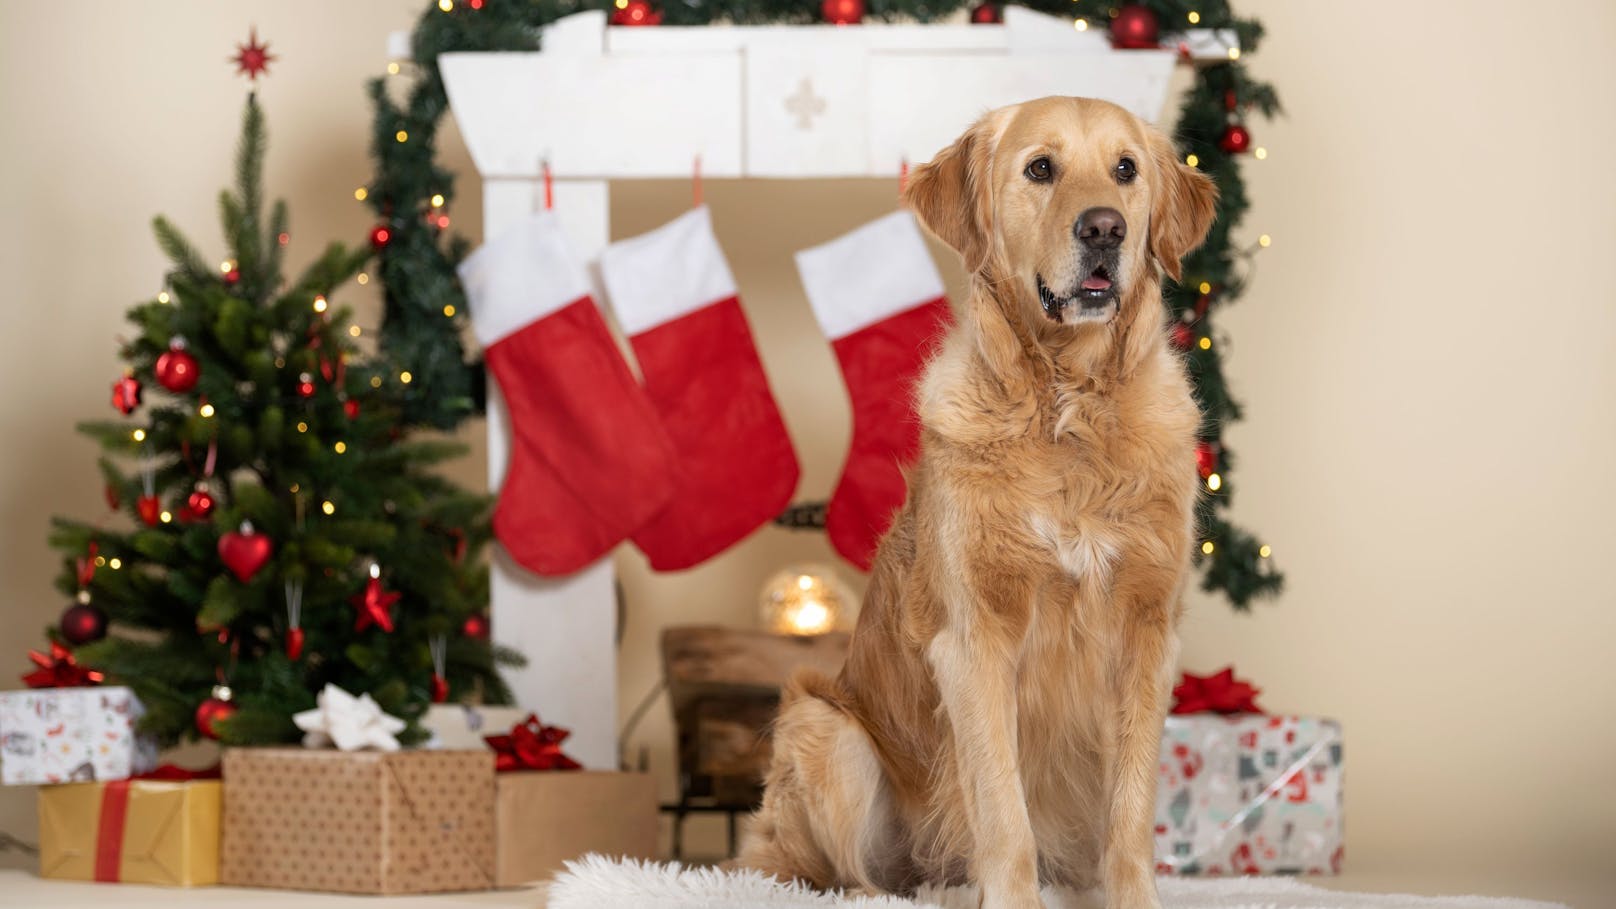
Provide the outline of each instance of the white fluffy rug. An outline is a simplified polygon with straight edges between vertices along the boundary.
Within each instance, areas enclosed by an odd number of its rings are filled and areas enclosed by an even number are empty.
[[[733,872],[592,856],[570,863],[549,888],[548,909],[841,909],[977,909],[975,888],[924,889],[913,901],[894,897],[860,897],[821,893],[794,885],[782,884],[751,871]],[[1166,909],[1441,909],[1555,909],[1557,904],[1487,897],[1433,897],[1335,892],[1312,886],[1291,878],[1160,878],[1160,892]],[[1092,896],[1072,898],[1047,889],[1043,896],[1047,909],[1099,909],[1103,904]]]

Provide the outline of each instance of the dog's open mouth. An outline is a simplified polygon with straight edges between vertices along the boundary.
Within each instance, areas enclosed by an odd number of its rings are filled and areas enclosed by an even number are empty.
[[[1064,323],[1069,320],[1063,317],[1067,308],[1076,305],[1073,322],[1095,321],[1109,319],[1117,299],[1117,290],[1113,275],[1113,267],[1104,263],[1095,266],[1079,283],[1076,289],[1067,295],[1058,295],[1046,285],[1041,275],[1037,276],[1037,287],[1042,308],[1051,321]]]

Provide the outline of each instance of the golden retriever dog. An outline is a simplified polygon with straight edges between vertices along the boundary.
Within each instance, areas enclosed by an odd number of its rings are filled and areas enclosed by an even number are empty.
[[[1176,630],[1194,537],[1193,508],[1198,492],[1193,447],[1199,416],[1181,362],[1166,342],[1160,272],[1179,276],[1180,258],[1205,239],[1217,196],[1210,178],[1183,164],[1168,138],[1117,106],[1094,100],[1056,96],[992,111],[912,176],[904,200],[932,232],[960,253],[974,280],[959,320],[930,363],[917,392],[924,437],[904,505],[881,544],[845,666],[835,679],[809,674],[793,679],[781,702],[765,796],[736,864],[822,887],[905,893],[924,883],[979,885],[983,907],[1038,908],[1042,883],[1083,891],[1101,886],[1110,907],[1158,907],[1153,858],[1153,814],[1159,743],[1178,648]]]

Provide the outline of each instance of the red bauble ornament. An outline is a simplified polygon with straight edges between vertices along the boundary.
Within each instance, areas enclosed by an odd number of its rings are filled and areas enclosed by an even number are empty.
[[[62,613],[59,623],[59,630],[65,640],[76,646],[99,640],[106,636],[108,617],[102,610],[86,602],[73,603]]]
[[[230,690],[225,686],[215,686],[213,696],[202,702],[198,707],[195,714],[195,725],[198,733],[207,738],[218,739],[218,724],[228,720],[237,712],[237,707],[230,699]]]
[[[239,531],[229,532],[221,536],[218,545],[218,552],[222,561],[241,583],[247,583],[269,560],[273,552],[273,543],[268,536],[255,531],[249,523],[243,522]]]
[[[377,225],[370,232],[369,239],[371,244],[374,249],[379,250],[386,246],[390,241],[392,237],[392,231],[385,225]]]
[[[837,25],[859,24],[865,15],[865,5],[864,0],[823,0],[821,7],[822,16],[825,22]]]
[[[348,599],[357,612],[354,628],[356,632],[365,630],[372,625],[378,626],[385,632],[391,632],[395,629],[390,607],[402,597],[399,593],[385,591],[379,578],[380,572],[379,567],[373,564],[364,591]]]
[[[195,522],[206,520],[210,515],[216,504],[216,501],[209,490],[204,486],[199,484],[187,499],[186,505],[182,512],[182,520]]]
[[[1002,7],[995,3],[989,2],[982,2],[971,8],[970,13],[970,21],[974,24],[997,24],[1002,23],[1003,19]]]
[[[1231,154],[1245,153],[1251,146],[1251,136],[1249,130],[1241,124],[1233,123],[1228,125],[1219,140],[1219,147],[1224,151]]]
[[[127,415],[131,413],[142,403],[142,385],[131,373],[126,372],[124,376],[112,384],[112,404],[120,413]]]
[[[177,337],[171,341],[169,350],[157,358],[154,371],[158,382],[171,392],[186,393],[195,387],[200,377],[200,369],[197,359],[186,350],[186,344],[183,338]]]
[[[359,401],[355,399],[348,399],[343,402],[343,407],[346,417],[351,420],[357,419],[360,414],[361,410]]]
[[[480,640],[486,640],[490,633],[490,624],[487,616],[480,614],[472,614],[463,621],[462,632],[465,637]]]
[[[1110,25],[1110,36],[1113,47],[1121,49],[1151,49],[1159,47],[1159,21],[1157,15],[1149,8],[1139,4],[1128,4],[1119,8]]]
[[[314,395],[316,388],[311,375],[306,372],[300,374],[298,388],[297,386],[298,393],[301,397],[308,398]]]
[[[441,675],[434,673],[431,680],[431,701],[434,703],[443,703],[447,701],[449,693],[449,686],[447,680]]]
[[[652,26],[659,25],[663,19],[660,11],[655,9],[647,0],[629,0],[626,4],[614,11],[611,17],[611,24],[621,26]]]
[[[1208,441],[1201,441],[1197,443],[1196,452],[1197,471],[1203,480],[1216,471],[1218,459],[1215,444]]]
[[[241,273],[238,266],[232,263],[229,268],[224,271],[222,276],[225,284],[229,287],[233,287],[239,283],[241,277]]]
[[[162,502],[156,495],[142,495],[136,502],[137,513],[142,522],[148,526],[156,526],[161,520]]]
[[[1171,328],[1171,339],[1173,346],[1181,350],[1189,350],[1194,341],[1194,332],[1188,323],[1181,321],[1176,321]]]
[[[305,633],[299,626],[288,629],[285,645],[285,652],[289,660],[295,661],[299,660],[305,643]]]

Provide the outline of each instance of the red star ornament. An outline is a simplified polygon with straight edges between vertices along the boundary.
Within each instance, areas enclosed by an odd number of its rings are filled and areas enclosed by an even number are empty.
[[[364,591],[349,598],[349,602],[354,606],[357,612],[354,628],[356,632],[363,631],[373,625],[380,627],[384,632],[390,633],[395,629],[390,607],[401,598],[401,593],[385,591],[379,578],[379,571],[373,568],[371,577],[367,581]]]
[[[252,27],[249,34],[249,42],[237,45],[237,54],[227,60],[237,65],[237,75],[244,75],[255,82],[260,74],[267,74],[267,66],[278,58],[269,53],[268,43],[259,44],[256,35],[256,28]]]

